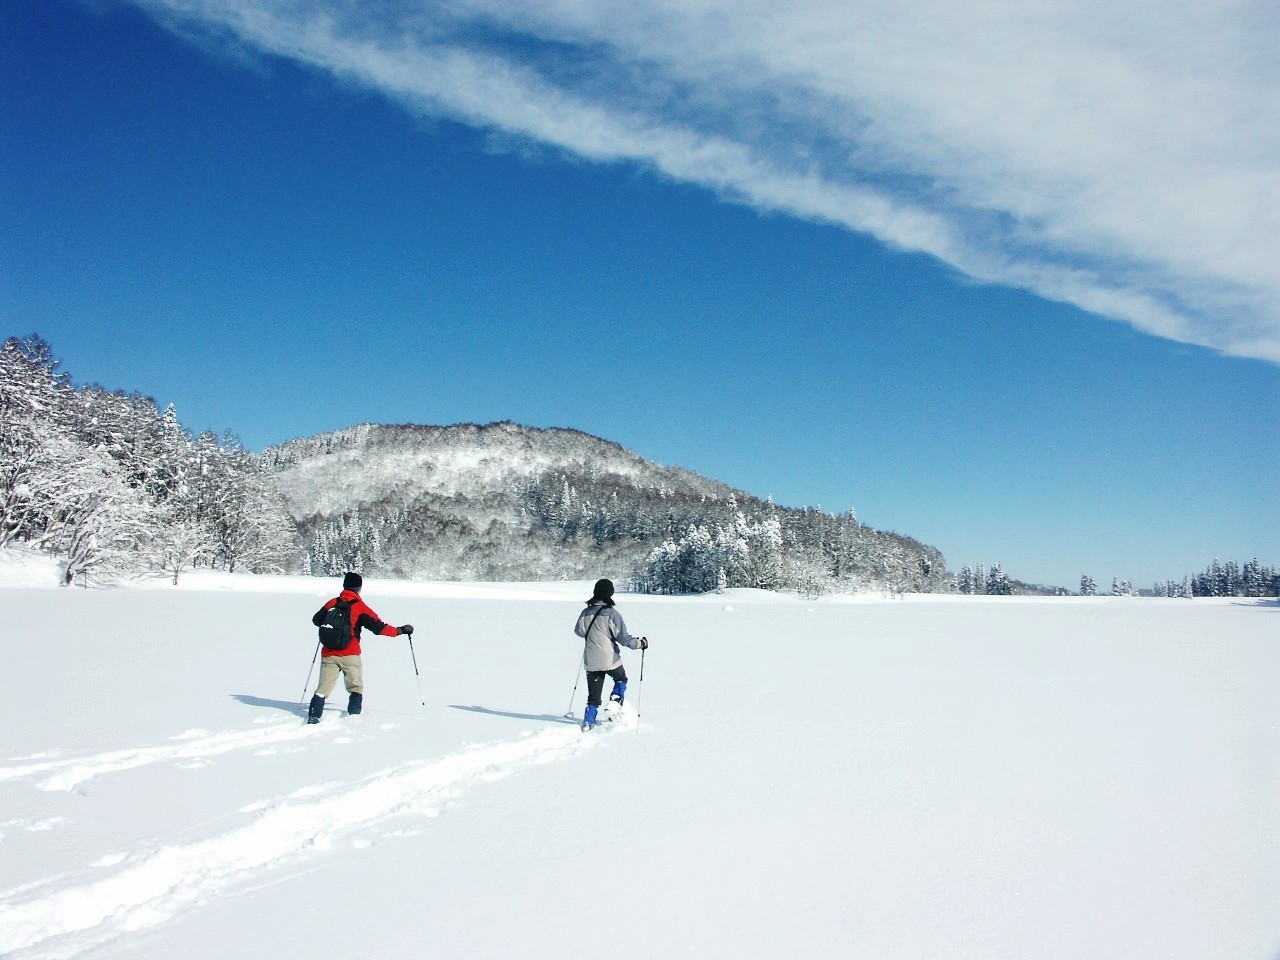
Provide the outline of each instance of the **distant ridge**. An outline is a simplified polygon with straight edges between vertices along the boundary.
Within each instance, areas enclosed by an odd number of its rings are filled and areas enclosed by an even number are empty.
[[[692,528],[728,534],[734,525],[775,519],[781,532],[782,557],[792,578],[825,588],[946,589],[946,565],[938,551],[913,539],[864,527],[851,517],[781,507],[683,468],[656,464],[615,443],[574,429],[528,427],[506,421],[480,425],[468,423],[445,426],[362,424],[270,447],[262,453],[262,464],[271,472],[303,539],[305,572],[330,575],[352,567],[378,575],[427,579],[534,580],[632,576],[658,546],[683,539]]]

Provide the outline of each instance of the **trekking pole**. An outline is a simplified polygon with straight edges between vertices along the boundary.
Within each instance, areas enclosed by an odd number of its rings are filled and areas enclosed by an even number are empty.
[[[640,711],[643,687],[645,656],[647,652],[647,646],[642,649],[640,673],[636,699],[636,732],[639,733],[641,712]]]
[[[307,690],[309,689],[310,677],[315,665],[318,655],[321,643],[317,642],[316,649],[311,662],[302,694],[299,701],[300,707],[305,702]]]
[[[573,720],[573,704],[581,678],[585,660],[579,662],[575,681],[568,708],[564,716]]]
[[[571,696],[569,708],[565,715],[566,718],[573,718],[572,707],[573,709],[573,700],[576,695],[576,691],[585,665],[586,651],[584,650],[579,672]],[[602,604],[599,610],[593,615],[589,624],[585,632],[581,635],[584,639],[589,641],[592,629],[594,628],[595,623],[608,608],[608,606]]]
[[[425,699],[422,692],[421,682],[413,644],[412,634],[409,634],[409,645],[411,653],[417,685],[423,716],[426,714]]]

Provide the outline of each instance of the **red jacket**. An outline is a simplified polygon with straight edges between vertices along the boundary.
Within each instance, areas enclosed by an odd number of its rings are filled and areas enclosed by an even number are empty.
[[[318,627],[323,620],[325,613],[340,601],[351,603],[350,620],[352,627],[352,635],[350,643],[345,648],[334,650],[323,648],[323,657],[357,655],[361,653],[360,638],[362,628],[366,628],[379,635],[391,637],[397,636],[399,632],[396,626],[386,624],[378,616],[354,591],[343,590],[339,596],[326,602],[313,617],[313,623]]]

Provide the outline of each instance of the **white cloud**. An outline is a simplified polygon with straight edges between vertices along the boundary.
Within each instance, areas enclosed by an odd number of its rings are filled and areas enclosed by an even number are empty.
[[[886,4],[864,0],[633,0],[623,5],[561,0],[457,0],[435,3],[358,0],[135,0],[183,32],[199,27],[258,51],[304,63],[398,100],[410,109],[541,142],[593,160],[638,162],[742,202],[867,232],[896,247],[931,254],[982,282],[1013,285],[1129,323],[1158,336],[1280,363],[1280,57],[1280,16],[1270,2],[1044,0],[1038,2],[907,0]]]

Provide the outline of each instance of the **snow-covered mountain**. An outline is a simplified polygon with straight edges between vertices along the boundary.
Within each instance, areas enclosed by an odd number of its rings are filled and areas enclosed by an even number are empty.
[[[588,477],[631,489],[661,491],[662,496],[687,499],[724,499],[735,492],[729,487],[680,468],[652,463],[618,445],[576,430],[531,428],[507,422],[484,425],[464,424],[445,426],[364,424],[270,447],[263,454],[264,460],[279,472],[278,480],[296,516],[338,515],[356,508],[398,500],[405,491],[443,501],[485,501],[495,496],[508,498],[532,480],[549,476]]]
[[[616,444],[575,430],[531,428],[504,421],[481,426],[363,425],[290,442],[264,451],[262,459],[273,475],[307,548],[307,572],[334,573],[351,567],[390,576],[430,579],[518,580],[630,575],[658,547],[696,534],[720,549],[756,555],[751,575],[774,578],[776,583],[752,582],[748,585],[864,587],[929,590],[944,584],[945,563],[937,550],[912,539],[863,527],[851,516],[783,508],[687,470],[654,463]]]

